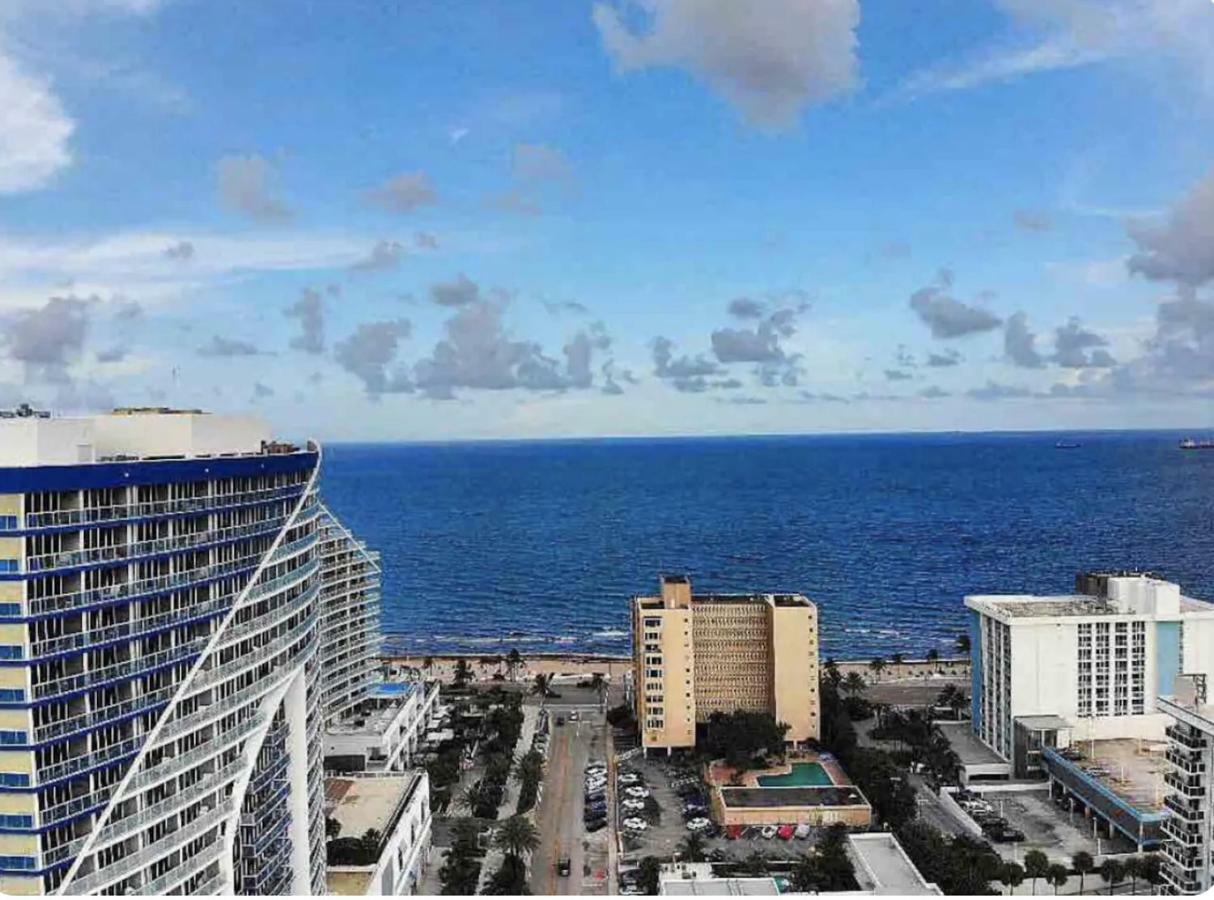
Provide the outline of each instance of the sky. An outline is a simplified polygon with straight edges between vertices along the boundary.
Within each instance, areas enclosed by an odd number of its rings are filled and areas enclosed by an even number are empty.
[[[353,0],[344,4],[278,0],[1,0],[0,5],[0,407],[25,401],[66,414],[145,404],[261,414],[283,435],[334,440],[435,440],[625,435],[1094,428],[1214,429],[1214,4],[1206,0],[554,0]]]

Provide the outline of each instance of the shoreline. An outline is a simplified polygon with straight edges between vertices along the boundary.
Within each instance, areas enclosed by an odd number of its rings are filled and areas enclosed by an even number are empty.
[[[632,669],[633,661],[630,655],[618,654],[544,651],[535,653],[520,654],[521,659],[513,680],[532,680],[538,674],[568,679],[590,677],[597,673],[611,680]],[[949,657],[930,662],[922,658],[906,659],[896,665],[887,661],[887,667],[879,674],[872,671],[869,660],[836,660],[837,668],[845,676],[851,672],[857,672],[871,684],[941,682],[969,681],[970,661],[968,657]],[[428,676],[443,681],[453,680],[455,666],[459,660],[465,660],[471,668],[473,680],[480,682],[495,681],[494,674],[509,678],[505,654],[436,653],[424,654],[385,653],[380,657],[384,664],[422,670]]]

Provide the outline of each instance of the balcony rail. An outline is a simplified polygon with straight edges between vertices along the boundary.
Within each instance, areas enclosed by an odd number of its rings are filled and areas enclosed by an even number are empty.
[[[134,640],[153,632],[167,628],[185,624],[221,611],[229,607],[239,592],[233,591],[210,600],[145,618],[131,620],[105,628],[87,630],[32,643],[29,659],[33,660],[79,650],[96,649],[99,645],[124,640]]]
[[[84,549],[62,551],[25,557],[25,572],[38,572],[89,565],[97,563],[129,561],[144,557],[193,549],[238,539],[276,532],[281,529],[288,517],[282,516],[246,524],[126,544]]]
[[[19,518],[15,528],[0,528],[0,532],[16,530],[30,530],[78,525],[116,524],[129,520],[181,513],[218,511],[263,503],[299,495],[306,487],[306,481],[294,485],[198,498],[184,498],[156,501],[147,501],[96,507],[85,507],[44,512],[25,513],[24,522]]]
[[[171,648],[136,658],[129,659],[98,669],[84,672],[33,685],[33,698],[42,699],[85,689],[113,681],[133,679],[150,670],[194,657],[200,654],[210,640],[210,636],[206,635]]]
[[[188,863],[174,867],[159,877],[141,886],[140,891],[146,895],[164,895],[172,887],[203,871],[213,864],[218,863],[222,854],[223,845],[222,841],[215,841],[199,853],[191,857]],[[199,896],[217,893],[218,889],[222,885],[223,875],[220,873],[192,892],[191,896]]]
[[[107,803],[117,787],[116,783],[111,785],[40,811],[38,819],[40,826],[47,826]]]
[[[137,697],[58,721],[37,727],[33,731],[34,743],[41,743],[82,730],[99,727],[119,718],[145,711],[153,706],[170,701],[176,688],[171,685],[160,688]]]
[[[213,669],[200,671],[191,686],[195,691],[207,688],[232,677],[279,654],[300,638],[304,636],[317,625],[317,615],[314,611],[305,620],[283,635],[275,639],[255,652],[238,656],[225,664],[218,665]]]
[[[37,771],[37,783],[42,785],[92,769],[103,766],[107,763],[124,756],[137,753],[143,742],[141,738],[129,738],[120,742],[92,752],[41,768]]]
[[[266,718],[263,713],[258,713],[199,746],[176,756],[166,757],[153,766],[143,768],[133,776],[128,784],[128,792],[133,793],[176,776],[206,760],[219,757],[226,749],[249,735],[264,723]],[[210,712],[212,707],[205,707]]]
[[[235,780],[247,768],[244,758],[238,758],[214,774],[204,776],[200,781],[183,790],[178,791],[158,802],[122,819],[112,821],[100,830],[91,852],[130,835],[160,820],[176,813],[216,792],[229,782]]]
[[[121,880],[222,824],[224,820],[236,811],[236,803],[234,798],[229,797],[191,823],[164,836],[159,840],[90,874],[73,880],[66,884],[66,892],[75,895],[94,893],[104,886]],[[156,882],[152,882],[144,888],[151,888]]]

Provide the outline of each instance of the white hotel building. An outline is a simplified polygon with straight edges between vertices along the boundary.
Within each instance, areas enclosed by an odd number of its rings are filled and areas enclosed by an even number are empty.
[[[341,596],[339,613],[328,615],[325,547],[346,540],[352,552],[364,552],[323,508],[317,496],[321,448],[276,443],[258,419],[168,411],[128,411],[88,418],[0,416],[0,892],[8,894],[314,894],[325,892],[325,820],[321,736],[324,716],[357,701],[374,663],[377,583]]]

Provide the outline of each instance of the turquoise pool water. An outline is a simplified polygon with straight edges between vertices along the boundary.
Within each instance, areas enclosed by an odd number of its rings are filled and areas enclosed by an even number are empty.
[[[407,695],[413,691],[415,685],[404,682],[383,682],[374,686],[372,695],[383,698],[393,698]]]
[[[833,781],[822,765],[816,762],[798,762],[792,764],[791,772],[782,775],[770,776],[760,776],[756,779],[761,787],[789,787],[828,786],[833,785]]]

